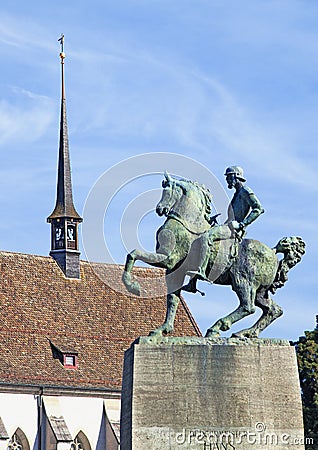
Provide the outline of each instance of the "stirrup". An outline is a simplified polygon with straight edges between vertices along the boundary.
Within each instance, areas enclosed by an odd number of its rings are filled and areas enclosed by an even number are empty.
[[[181,290],[192,293],[200,292],[201,296],[205,296],[205,293],[197,288],[195,284],[193,282],[193,278],[189,283],[183,286],[182,286]]]
[[[198,292],[197,291],[196,285],[195,287],[194,284],[190,281],[189,283],[183,286],[182,286],[181,290],[183,290],[187,292],[194,293]]]

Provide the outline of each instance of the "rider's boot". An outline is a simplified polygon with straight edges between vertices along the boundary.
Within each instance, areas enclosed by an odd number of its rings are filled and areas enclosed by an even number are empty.
[[[210,281],[206,275],[206,272],[209,260],[210,254],[209,241],[209,237],[208,233],[205,233],[201,238],[200,250],[199,259],[199,266],[197,271],[191,271],[187,272],[187,276],[188,275],[192,278],[194,277],[201,280],[205,281],[210,282]]]
[[[187,292],[194,293],[198,292],[197,291],[196,285],[197,283],[197,278],[195,275],[194,277],[190,279],[189,283],[183,286],[182,289],[183,290]]]
[[[187,274],[188,275],[194,278],[191,279],[197,279],[209,282],[210,284],[211,282],[206,275],[207,266],[209,261],[209,255],[207,255],[200,265],[198,269],[198,271],[188,271]],[[192,280],[191,280],[189,284],[190,284]]]

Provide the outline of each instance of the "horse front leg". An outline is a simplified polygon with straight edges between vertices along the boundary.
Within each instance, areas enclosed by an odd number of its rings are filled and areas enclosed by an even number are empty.
[[[185,268],[181,267],[177,269],[172,271],[168,269],[166,273],[167,296],[166,311],[166,315],[164,323],[156,329],[149,333],[150,336],[160,336],[168,334],[173,332],[174,327],[174,323],[177,311],[178,306],[180,301],[181,290],[181,286],[183,285],[185,274]]]
[[[124,284],[129,292],[135,295],[140,296],[140,286],[138,282],[136,281],[132,281],[132,278],[131,273],[135,263],[136,259],[134,255],[134,251],[130,253],[129,253],[126,258],[125,268],[122,276],[122,280]]]
[[[180,298],[176,293],[172,293],[174,294],[168,294],[167,297],[167,302],[166,315],[164,323],[160,326],[154,330],[149,333],[149,336],[160,336],[165,335],[172,332],[174,328],[174,323]]]
[[[137,260],[140,260],[153,266],[165,268],[164,261],[166,260],[167,256],[160,253],[149,253],[138,250],[134,250],[127,255],[126,260],[124,272],[122,276],[122,280],[124,284],[129,292],[135,295],[140,296],[140,284],[132,279],[132,272],[134,265]]]

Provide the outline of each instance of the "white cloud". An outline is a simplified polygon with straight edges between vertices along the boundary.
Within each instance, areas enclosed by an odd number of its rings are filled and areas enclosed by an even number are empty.
[[[22,142],[23,143],[35,141],[45,134],[54,117],[54,111],[52,102],[48,97],[41,95],[16,87],[11,90],[14,94],[11,102],[7,99],[0,99],[0,145],[2,146],[8,143]]]
[[[29,49],[30,52],[35,49],[39,48],[52,50],[54,43],[48,39],[48,29],[39,23],[29,18],[27,21],[26,17],[19,17],[19,14],[14,15],[6,13],[2,10],[0,13],[0,43],[22,49]]]
[[[206,146],[212,137],[221,143],[233,160],[241,160],[248,161],[249,165],[258,170],[262,167],[262,172],[267,174],[268,178],[274,178],[286,181],[291,184],[300,185],[311,190],[317,190],[316,179],[316,172],[310,161],[304,159],[301,149],[296,149],[293,140],[293,133],[280,135],[277,131],[279,125],[275,119],[272,121],[268,120],[263,124],[259,123],[257,110],[251,110],[241,101],[237,100],[227,87],[214,79],[195,73],[199,80],[207,85],[209,89],[205,89],[205,120],[200,122],[201,132],[205,134]],[[303,124],[299,123],[300,132]],[[205,87],[201,86],[202,92]],[[286,127],[285,123],[281,125]]]

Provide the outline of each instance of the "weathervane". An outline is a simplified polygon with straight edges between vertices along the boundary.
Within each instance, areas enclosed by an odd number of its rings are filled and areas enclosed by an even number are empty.
[[[64,34],[61,34],[61,36],[59,40],[58,38],[58,42],[60,42],[61,47],[61,51],[60,56],[63,57],[61,56],[65,57],[64,50]]]
[[[61,48],[60,56],[61,60],[62,84],[62,100],[66,99],[65,98],[64,79],[64,61],[65,57],[64,48],[64,34],[61,34],[61,36],[59,40],[58,38],[58,42],[60,42]]]

